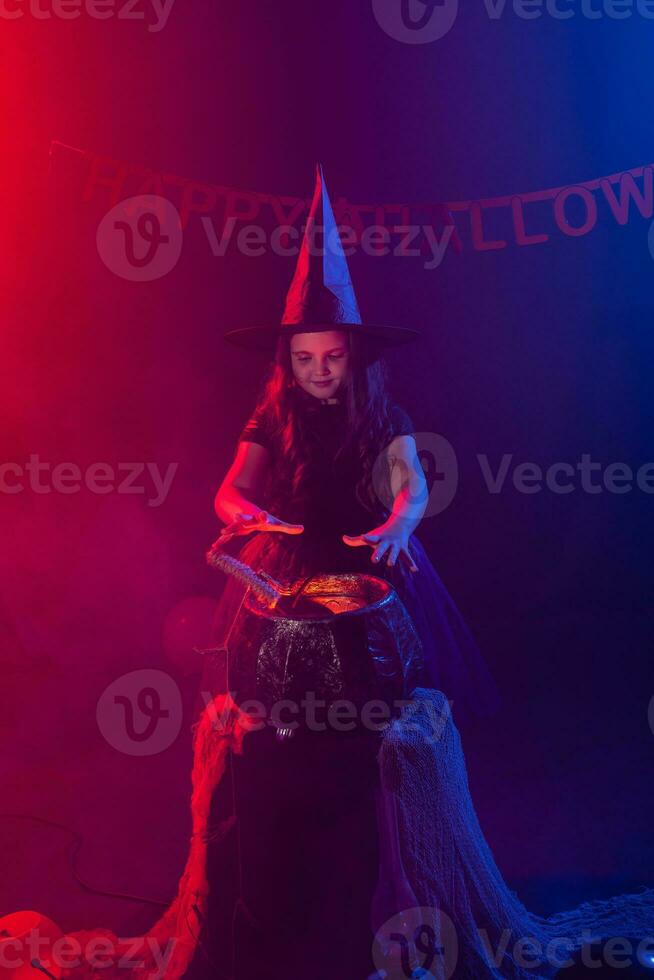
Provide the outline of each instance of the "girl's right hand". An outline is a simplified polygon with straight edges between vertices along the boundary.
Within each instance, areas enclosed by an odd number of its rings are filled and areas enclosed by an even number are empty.
[[[291,524],[275,517],[271,514],[264,510],[259,510],[255,516],[237,512],[233,521],[225,526],[212,547],[221,546],[235,536],[246,535],[254,531],[273,532],[291,534],[299,534],[303,532],[304,526],[300,524]]]

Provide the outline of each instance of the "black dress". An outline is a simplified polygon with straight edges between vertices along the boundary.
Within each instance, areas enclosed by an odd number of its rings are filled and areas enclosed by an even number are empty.
[[[354,535],[369,531],[389,514],[381,499],[377,501],[374,511],[362,505],[354,491],[360,475],[360,464],[354,452],[344,456],[337,454],[347,422],[346,408],[343,403],[317,399],[300,390],[295,399],[302,412],[305,429],[313,451],[307,490],[303,501],[296,500],[273,484],[268,507],[275,516],[287,521],[304,524],[304,532],[298,536],[261,534],[258,549],[253,542],[242,551],[242,558],[250,564],[257,560],[271,575],[273,567],[279,577],[291,579],[316,572],[371,571],[371,548],[351,548],[340,539],[343,534]],[[269,449],[274,463],[278,449],[268,420],[256,413],[243,429],[239,439],[257,443]],[[391,437],[413,433],[412,420],[403,409],[394,404],[390,409]]]
[[[315,450],[311,465],[309,497],[300,502],[272,486],[270,499],[255,501],[282,520],[305,525],[303,534],[261,533],[237,540],[238,558],[257,571],[262,570],[278,580],[292,581],[309,574],[356,572],[378,575],[391,583],[410,616],[422,644],[425,666],[424,685],[444,692],[453,703],[453,716],[458,720],[492,716],[499,706],[498,690],[471,633],[415,532],[409,536],[409,550],[419,571],[413,573],[403,559],[390,568],[384,561],[373,565],[371,547],[350,547],[342,541],[342,535],[360,535],[383,523],[389,512],[382,497],[372,512],[358,500],[355,489],[361,473],[359,460],[354,456],[336,456],[348,418],[344,404],[320,400],[298,389],[298,405]],[[233,577],[224,584],[216,617],[216,646],[228,638],[234,649],[238,646],[239,611],[245,587]],[[240,439],[258,443],[270,450],[273,474],[278,462],[280,449],[267,419],[255,413],[241,432]],[[392,436],[414,433],[413,422],[402,408],[394,404],[390,413]]]
[[[378,877],[379,852],[375,803],[378,775],[379,734],[360,725],[350,732],[300,730],[287,744],[279,745],[269,725],[245,737],[243,755],[233,757],[213,801],[211,822],[217,833],[209,846],[209,905],[201,950],[194,964],[193,978],[227,975],[237,980],[307,978],[318,980],[364,980],[372,972],[370,908]],[[424,684],[436,686],[447,677],[447,662],[463,688],[468,680],[484,685],[484,668],[470,634],[415,535],[410,537],[410,550],[420,571],[412,574],[402,560],[393,567],[371,564],[371,547],[349,547],[340,537],[369,532],[388,516],[382,503],[376,511],[365,508],[354,493],[360,465],[354,456],[336,458],[347,420],[345,405],[300,395],[299,403],[316,450],[310,474],[311,493],[303,502],[277,496],[255,501],[282,520],[305,525],[303,534],[263,533],[246,538],[238,551],[239,560],[284,582],[317,573],[364,572],[389,579],[415,623],[428,659]],[[216,622],[216,645],[227,644],[230,658],[237,658],[247,620],[241,613],[244,585],[229,577],[222,592]],[[270,449],[273,473],[279,449],[266,419],[255,414],[239,437]],[[413,433],[412,421],[400,407],[392,407],[393,436]],[[205,673],[202,690],[232,690],[218,663],[217,674]],[[442,677],[434,677],[437,663]]]

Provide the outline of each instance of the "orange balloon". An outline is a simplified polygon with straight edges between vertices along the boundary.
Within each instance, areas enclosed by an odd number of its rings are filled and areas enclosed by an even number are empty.
[[[63,932],[58,925],[44,915],[32,910],[14,912],[0,919],[0,980],[42,980],[50,975],[60,979],[62,971],[54,944],[63,937]]]

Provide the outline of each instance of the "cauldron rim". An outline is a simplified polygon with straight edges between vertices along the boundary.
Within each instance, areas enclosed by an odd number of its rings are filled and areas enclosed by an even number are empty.
[[[356,579],[364,581],[380,591],[378,598],[356,609],[335,613],[322,617],[292,616],[281,612],[277,606],[269,607],[259,602],[254,592],[250,590],[244,600],[244,606],[250,612],[256,615],[273,620],[285,620],[291,622],[296,622],[317,624],[332,623],[336,620],[347,617],[364,615],[381,608],[393,600],[396,595],[396,591],[392,584],[386,579],[366,573],[316,573],[315,578],[343,579],[348,580]]]

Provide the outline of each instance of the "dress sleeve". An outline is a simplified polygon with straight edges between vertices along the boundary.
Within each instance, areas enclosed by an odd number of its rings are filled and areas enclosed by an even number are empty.
[[[252,416],[242,430],[238,438],[239,442],[243,441],[254,442],[270,450],[272,446],[272,442],[269,424],[263,413],[256,411]]]
[[[390,412],[390,418],[394,437],[400,435],[412,435],[414,431],[413,422],[405,410],[398,405],[394,405]]]

